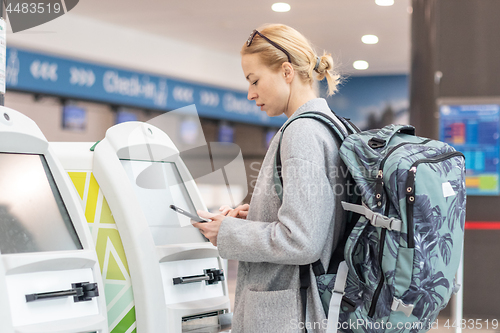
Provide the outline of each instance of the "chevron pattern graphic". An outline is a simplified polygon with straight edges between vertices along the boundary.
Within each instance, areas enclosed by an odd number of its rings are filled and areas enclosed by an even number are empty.
[[[96,248],[104,284],[108,318],[109,333],[136,333],[136,325],[135,308],[132,288],[129,269],[122,243],[113,216],[96,180],[91,172],[74,171],[68,173],[79,195]]]

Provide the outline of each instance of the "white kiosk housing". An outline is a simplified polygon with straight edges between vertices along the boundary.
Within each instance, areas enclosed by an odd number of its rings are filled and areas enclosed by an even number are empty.
[[[196,214],[196,209],[206,209],[196,185],[180,157],[179,152],[166,134],[156,127],[142,122],[127,122],[111,127],[106,133],[105,139],[97,143],[93,154],[89,151],[93,143],[51,143],[68,172],[83,171],[85,165],[92,165],[92,172],[110,208],[121,238],[130,270],[135,305],[137,332],[217,332],[227,329],[230,324],[230,303],[223,269],[225,263],[219,256],[217,249],[203,237],[199,230],[190,225],[190,219],[173,211],[168,207],[172,204]]]
[[[108,332],[105,299],[98,293],[103,289],[98,261],[84,215],[68,175],[54,156],[45,137],[33,121],[20,113],[5,107],[0,108],[0,333],[57,333]]]

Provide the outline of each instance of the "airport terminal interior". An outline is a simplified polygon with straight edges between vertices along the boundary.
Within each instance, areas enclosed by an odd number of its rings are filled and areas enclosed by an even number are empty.
[[[462,220],[457,247],[449,236],[440,236],[425,251],[440,251],[440,259],[457,264],[451,281],[425,280],[448,294],[430,292],[417,299],[445,302],[441,312],[423,328],[407,327],[392,332],[431,332],[484,333],[500,332],[500,241],[500,50],[499,0],[292,0],[285,3],[270,1],[149,0],[141,2],[126,0],[46,1],[6,2],[0,24],[0,148],[0,333],[200,333],[231,332],[239,261],[223,258],[217,248],[191,223],[199,210],[217,213],[222,206],[236,207],[251,202],[266,153],[288,118],[284,114],[269,118],[249,96],[249,83],[242,72],[240,51],[252,31],[269,22],[291,25],[309,39],[318,55],[330,52],[342,79],[336,94],[328,97],[326,80],[315,82],[314,90],[338,116],[344,117],[363,131],[378,129],[391,124],[412,125],[417,136],[438,141],[465,156],[463,182],[466,193],[466,211],[456,213]],[[419,321],[413,306],[395,298],[389,309],[409,325]],[[437,186],[447,200],[459,197],[449,181]],[[391,332],[378,326],[363,332]],[[369,143],[371,150],[385,146],[379,142]],[[340,331],[357,333],[363,330],[347,330],[340,325]],[[283,332],[300,332],[296,328],[283,328]],[[441,214],[438,207],[429,214]]]

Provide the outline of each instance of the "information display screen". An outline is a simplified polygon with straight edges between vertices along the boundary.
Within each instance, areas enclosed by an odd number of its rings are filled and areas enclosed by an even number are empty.
[[[150,228],[156,246],[189,243],[205,242],[206,240],[197,229],[192,226],[188,217],[177,213],[170,208],[170,205],[174,205],[196,215],[196,210],[175,164],[170,162],[153,162],[129,160],[120,160],[132,184],[138,200]]]
[[[63,107],[62,125],[64,129],[76,131],[85,131],[87,124],[86,111],[84,108],[73,105],[67,105]]]
[[[500,155],[499,141],[500,131],[500,105],[494,104],[484,104],[482,105],[444,105],[440,106],[440,140],[448,143],[465,155],[466,169],[466,186],[468,195],[500,195],[499,179],[500,167],[499,161]]]
[[[72,250],[83,249],[55,183],[44,156],[35,154],[0,153],[0,254]]]

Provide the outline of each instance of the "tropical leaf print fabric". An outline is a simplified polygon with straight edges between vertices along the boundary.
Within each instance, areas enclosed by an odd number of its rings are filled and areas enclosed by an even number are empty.
[[[349,237],[345,250],[345,257],[349,270],[345,294],[357,307],[354,312],[341,311],[339,326],[343,332],[426,332],[440,311],[447,305],[454,288],[454,276],[457,270],[462,250],[466,203],[464,159],[450,146],[441,142],[413,136],[414,129],[410,126],[389,125],[381,130],[367,131],[351,135],[343,143],[340,152],[359,189],[364,203],[374,212],[402,220],[402,227],[400,231],[375,227],[364,217],[360,218]],[[412,217],[407,215],[409,208],[407,182],[411,168],[414,168],[415,185]],[[375,197],[377,182],[376,178],[381,170],[383,175],[384,193],[381,206],[377,206]],[[396,299],[413,308],[409,316],[391,309]],[[370,147],[369,141],[373,138],[385,141],[385,146],[375,149]],[[322,281],[326,289],[332,281]],[[418,325],[400,325],[404,323],[418,323]],[[341,325],[348,322],[352,325]]]

